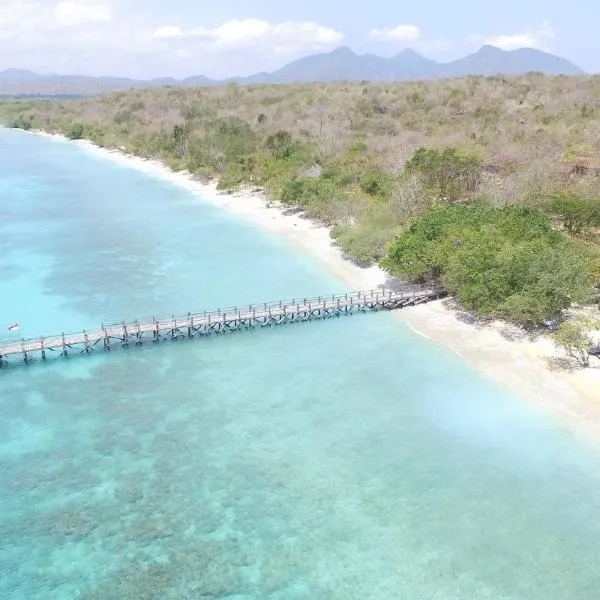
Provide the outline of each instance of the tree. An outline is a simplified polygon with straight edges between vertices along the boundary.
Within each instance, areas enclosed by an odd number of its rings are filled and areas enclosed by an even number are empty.
[[[482,171],[481,160],[475,153],[466,150],[454,148],[432,149],[422,147],[417,149],[411,158],[406,164],[405,170],[407,174],[419,174],[423,180],[425,186],[442,197],[446,197],[453,201],[458,200],[473,192],[479,183]]]
[[[591,318],[583,315],[564,321],[553,335],[554,342],[564,350],[568,356],[572,357],[583,367],[589,367],[589,352],[593,344],[591,337],[590,332],[596,329],[600,328],[600,321]]]
[[[76,140],[82,139],[84,136],[84,125],[81,123],[73,123],[66,132],[66,135],[69,139]]]
[[[286,158],[291,155],[293,143],[292,136],[288,131],[282,130],[268,136],[266,144],[268,148],[276,158]]]
[[[27,119],[21,114],[13,121],[9,125],[10,128],[22,129],[28,132],[32,127],[32,117],[30,114]]]
[[[600,201],[596,199],[585,198],[574,194],[567,194],[554,197],[549,204],[548,209],[551,214],[560,218],[565,229],[571,234],[576,235],[580,234],[590,227],[600,225]]]
[[[551,227],[548,217],[538,210],[530,207],[508,207],[501,209],[491,209],[479,203],[472,206],[439,204],[411,225],[410,229],[396,238],[381,265],[393,274],[412,280],[439,280],[448,291],[454,294],[466,309],[478,315],[499,317],[520,324],[538,324],[568,308],[573,303],[590,299],[593,293],[593,280],[590,268],[590,254],[586,247]]]
[[[175,152],[178,158],[182,158],[186,156],[188,149],[188,135],[187,128],[185,124],[176,124],[173,128],[172,135],[174,146]]]

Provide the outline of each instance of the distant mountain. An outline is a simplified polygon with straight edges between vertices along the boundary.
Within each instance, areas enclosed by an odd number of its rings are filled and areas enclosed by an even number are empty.
[[[42,94],[47,95],[89,95],[131,88],[166,86],[183,86],[192,87],[217,85],[234,82],[244,85],[264,83],[269,84],[347,81],[364,81],[383,82],[421,80],[479,75],[518,75],[533,71],[548,74],[578,75],[585,73],[569,60],[536,49],[524,48],[512,51],[505,51],[492,46],[483,46],[479,51],[455,61],[442,64],[426,58],[409,48],[390,58],[385,58],[370,54],[357,55],[349,47],[341,47],[331,52],[307,56],[294,61],[271,73],[262,72],[246,77],[233,77],[222,80],[214,80],[202,75],[188,77],[182,80],[168,77],[144,81],[118,77],[97,77],[74,75],[42,75],[28,70],[10,69],[0,72],[0,95]]]
[[[235,78],[240,83],[278,83],[352,81],[370,80],[374,81],[393,80],[393,68],[388,60],[371,54],[358,55],[346,47],[341,47],[330,53],[313,55],[296,60],[269,74],[265,73],[244,78]]]
[[[0,82],[14,82],[18,83],[23,82],[33,82],[43,80],[44,76],[29,70],[21,69],[16,69],[10,68],[0,72]]]
[[[576,75],[585,73],[571,62],[566,59],[536,49],[524,48],[511,51],[504,51],[493,46],[486,45],[476,52],[456,61],[444,65],[445,77],[462,77],[470,74],[477,75],[518,75],[527,72],[540,72],[550,75]]]

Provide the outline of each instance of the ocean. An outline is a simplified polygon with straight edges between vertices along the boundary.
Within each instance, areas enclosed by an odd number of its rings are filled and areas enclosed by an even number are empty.
[[[597,600],[600,587],[600,452],[551,416],[478,374],[457,356],[417,335],[393,315],[379,313],[185,342],[20,365],[17,358],[0,371],[0,597],[4,600],[180,600],[191,599],[266,600]],[[347,291],[347,285],[334,277],[314,258],[167,180],[135,170],[78,144],[0,129],[0,324],[5,338],[96,328],[103,322]],[[14,321],[21,325],[18,334],[6,331]]]

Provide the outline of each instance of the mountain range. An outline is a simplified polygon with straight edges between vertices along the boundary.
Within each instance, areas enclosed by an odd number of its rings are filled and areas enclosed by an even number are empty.
[[[245,77],[233,77],[217,81],[201,75],[178,79],[168,77],[149,80],[139,80],[120,77],[97,77],[81,75],[45,75],[22,69],[8,69],[0,72],[0,95],[65,96],[89,95],[132,88],[164,86],[212,86],[235,82],[241,85],[352,81],[390,82],[460,77],[468,75],[501,75],[512,76],[534,71],[552,75],[577,75],[585,73],[569,60],[530,47],[508,51],[487,45],[472,54],[452,62],[442,63],[428,59],[408,48],[389,59],[372,54],[356,54],[348,47],[341,47],[331,52],[307,56],[294,61],[273,72],[261,72]]]

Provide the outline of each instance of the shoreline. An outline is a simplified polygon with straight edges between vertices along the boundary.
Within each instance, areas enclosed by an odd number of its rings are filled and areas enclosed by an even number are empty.
[[[557,365],[565,365],[564,353],[554,345],[548,336],[539,335],[533,340],[517,327],[497,321],[483,323],[457,309],[450,300],[439,300],[392,313],[413,333],[448,348],[482,374],[516,395],[527,399],[595,439],[600,440],[600,360],[592,358],[591,368],[568,371],[557,370]],[[102,148],[87,140],[76,140],[78,144],[124,165],[181,186],[200,198],[243,218],[289,243],[297,249],[318,259],[329,272],[355,289],[364,290],[375,288],[393,280],[377,266],[361,267],[347,258],[331,239],[329,228],[298,214],[285,213],[289,208],[275,202],[268,202],[261,192],[243,191],[231,194],[218,191],[216,182],[201,182],[186,171],[174,171],[160,161],[138,157],[117,149]],[[65,136],[36,130],[33,134],[69,141]]]

